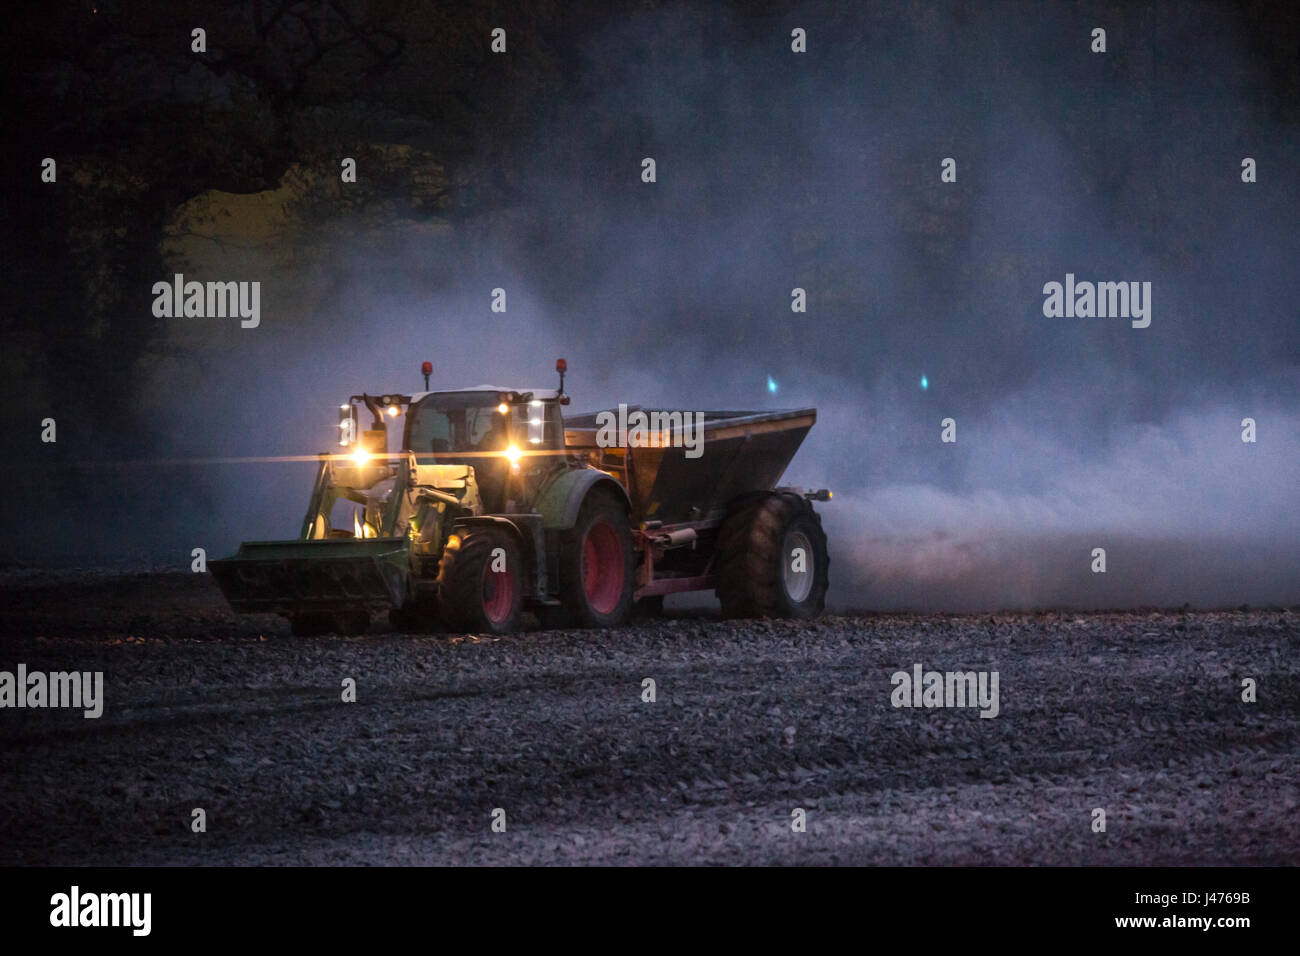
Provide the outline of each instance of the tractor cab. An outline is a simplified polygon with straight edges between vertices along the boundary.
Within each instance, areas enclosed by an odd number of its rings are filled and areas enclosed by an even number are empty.
[[[472,466],[486,513],[505,513],[517,510],[536,487],[537,480],[554,467],[564,452],[564,430],[560,408],[562,393],[541,389],[523,391],[488,385],[411,396],[402,441],[403,451],[413,454],[417,464],[456,464]]]

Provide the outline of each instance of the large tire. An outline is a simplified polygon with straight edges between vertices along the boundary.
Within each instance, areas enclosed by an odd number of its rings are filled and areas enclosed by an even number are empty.
[[[585,499],[574,527],[562,535],[560,557],[560,598],[570,625],[578,627],[606,628],[622,625],[629,615],[634,587],[634,557],[632,536],[625,504],[606,490],[594,489]]]
[[[446,548],[440,563],[438,585],[438,608],[444,623],[453,630],[472,633],[506,634],[518,631],[523,592],[522,557],[516,538],[511,532],[499,528],[474,529],[463,537],[459,548]],[[504,569],[494,555],[498,547],[504,551]]]
[[[717,566],[715,590],[725,618],[781,617],[786,618],[811,618],[820,615],[824,609],[829,567],[826,538],[818,515],[807,501],[797,495],[771,493],[744,498],[734,505],[719,534],[716,553]]]

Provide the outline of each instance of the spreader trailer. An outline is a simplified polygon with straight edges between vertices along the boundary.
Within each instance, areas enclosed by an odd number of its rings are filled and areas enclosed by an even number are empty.
[[[633,608],[654,611],[668,594],[712,589],[729,617],[810,617],[822,613],[828,581],[827,539],[811,502],[830,500],[830,493],[777,486],[816,417],[815,409],[768,411],[717,410],[691,413],[634,407],[565,417],[564,360],[559,360],[560,389],[523,389],[488,385],[405,394],[356,395],[340,407],[340,444],[338,453],[322,454],[299,538],[290,541],[244,542],[235,556],[209,564],[230,605],[240,613],[281,613],[299,635],[364,632],[373,612],[387,610],[392,626],[405,632],[443,628],[500,634],[518,629],[522,610],[575,626],[612,627],[625,622]],[[400,447],[390,452],[389,428],[401,422]],[[358,430],[362,413],[371,417],[369,428]]]

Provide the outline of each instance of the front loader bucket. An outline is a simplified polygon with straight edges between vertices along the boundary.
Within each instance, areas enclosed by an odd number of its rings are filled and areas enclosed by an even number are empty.
[[[409,568],[409,547],[406,538],[296,540],[243,543],[232,558],[209,562],[209,567],[228,601],[235,612],[295,614],[384,605],[400,607],[404,599]]]

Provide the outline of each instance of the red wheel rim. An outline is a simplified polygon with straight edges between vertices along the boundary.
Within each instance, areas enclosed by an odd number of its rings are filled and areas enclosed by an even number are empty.
[[[490,563],[485,565],[483,579],[483,607],[485,615],[493,624],[498,624],[507,619],[511,612],[514,595],[514,579],[509,571],[493,571]]]
[[[609,614],[617,607],[622,595],[625,571],[623,549],[618,535],[611,521],[601,519],[589,528],[584,542],[583,557],[583,582],[588,603],[598,614]]]

